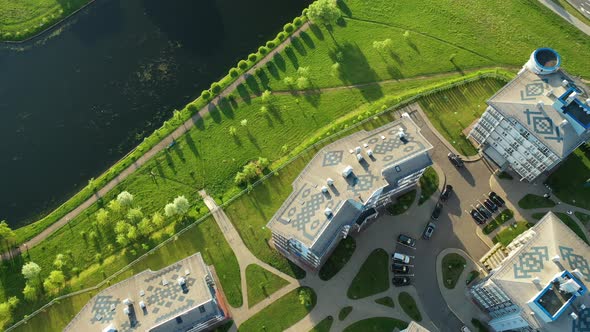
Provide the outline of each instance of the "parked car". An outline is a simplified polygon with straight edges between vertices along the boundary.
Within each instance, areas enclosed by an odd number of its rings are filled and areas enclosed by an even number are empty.
[[[490,199],[488,197],[483,203],[487,209],[491,211],[492,212],[494,212],[498,210],[498,206]]]
[[[408,274],[410,270],[410,268],[406,265],[395,263],[393,263],[391,267],[392,271],[392,272],[400,274]]]
[[[485,207],[480,204],[477,204],[476,207],[477,211],[487,219],[491,217],[492,216],[491,212],[486,209]]]
[[[490,192],[489,195],[490,199],[492,199],[497,205],[501,207],[505,205],[505,201],[498,195],[494,192]]]
[[[440,196],[440,201],[444,202],[447,201],[453,191],[453,187],[450,185],[446,185],[442,192]]]
[[[408,236],[403,234],[400,234],[398,237],[397,242],[404,245],[411,247],[415,247],[416,241],[416,240],[411,237]]]
[[[477,210],[473,209],[472,209],[470,213],[470,214],[474,220],[477,224],[483,224],[485,223],[485,219]]]
[[[437,202],[433,211],[431,215],[431,219],[434,220],[438,220],[439,217],[441,213],[443,206],[444,205],[440,202]]]
[[[392,284],[397,287],[402,286],[406,286],[411,284],[410,279],[409,277],[401,276],[396,276],[392,278]]]
[[[398,262],[406,264],[409,264],[410,260],[410,257],[407,255],[395,252],[392,256],[392,258],[394,262]]]
[[[426,227],[423,233],[423,239],[429,240],[432,236],[435,228],[436,228],[436,225],[434,223],[430,222],[429,222]]]
[[[461,332],[471,332],[471,330],[466,326],[462,326],[461,328]]]
[[[455,154],[451,152],[448,154],[448,158],[452,164],[456,167],[463,167],[464,165],[464,164],[461,158]]]

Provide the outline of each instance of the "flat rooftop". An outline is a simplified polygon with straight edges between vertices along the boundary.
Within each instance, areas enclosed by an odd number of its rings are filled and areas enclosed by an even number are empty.
[[[209,301],[213,298],[211,290],[204,278],[210,274],[199,252],[163,269],[156,271],[146,270],[114,285],[102,291],[92,298],[63,331],[100,331],[112,325],[118,331],[128,331],[133,330],[146,331],[189,310]],[[132,308],[131,312],[137,322],[132,325],[130,317],[123,311],[126,306],[123,301],[129,298],[132,302]],[[181,277],[185,278],[186,286],[184,292],[176,280]],[[139,301],[144,301],[147,310],[141,310]]]
[[[408,117],[402,118],[369,132],[363,130],[341,139],[326,146],[317,153],[293,183],[293,191],[270,221],[267,227],[287,238],[295,238],[310,249],[332,222],[324,213],[326,207],[335,211],[339,206],[343,206],[343,214],[358,210],[354,206],[362,206],[376,190],[389,184],[382,174],[383,170],[398,165],[404,161],[420,155],[432,148],[431,144],[423,137],[418,126]],[[352,167],[354,176],[343,177],[342,172],[348,166]],[[356,148],[360,148],[363,160],[358,162]],[[405,133],[405,141],[399,140],[400,129]],[[327,185],[328,177],[334,181],[333,187]],[[328,193],[321,192],[323,185],[328,187]],[[370,149],[373,154],[372,158],[367,154]],[[353,200],[353,204],[343,202]]]
[[[538,75],[525,68],[519,75],[500,90],[488,100],[488,104],[505,116],[514,118],[525,127],[538,139],[553,151],[560,158],[567,155],[578,146],[581,141],[590,138],[590,134],[579,135],[572,119],[565,124],[561,124],[567,118],[554,107],[554,103],[571,88],[575,88],[577,92],[577,99],[584,102],[588,97],[588,87],[581,81],[569,75],[561,69],[554,73],[545,75]],[[572,116],[576,116],[583,122],[586,118],[586,114],[572,106],[570,110]],[[571,82],[567,87],[562,84],[564,80]]]
[[[549,313],[556,313],[566,301],[565,297],[555,293],[552,283],[557,275],[561,275],[565,271],[573,272],[576,268],[582,275],[581,282],[587,285],[590,281],[590,247],[581,239],[553,213],[549,212],[534,226],[512,242],[510,246],[519,245],[494,273],[489,279],[514,301],[513,302],[524,310],[522,317],[528,321],[534,328],[538,328],[544,331],[572,331],[572,320],[569,314],[574,310],[573,306],[578,307],[582,304],[590,308],[590,297],[587,292],[574,300],[573,305],[568,307],[556,320],[550,323],[545,323],[535,316],[530,315],[531,310],[527,302],[537,298],[542,290],[548,291],[540,297],[545,299],[543,305]],[[558,255],[560,260],[556,262],[552,260]],[[532,282],[538,277],[538,283]]]

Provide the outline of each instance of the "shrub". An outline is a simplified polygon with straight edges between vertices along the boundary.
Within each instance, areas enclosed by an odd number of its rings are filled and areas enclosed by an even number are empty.
[[[248,64],[245,60],[241,60],[240,62],[239,60],[238,67],[243,70],[247,69],[249,65]]]
[[[257,59],[257,55],[255,54],[251,54],[248,56],[248,60],[252,62],[255,62]]]
[[[234,68],[231,68],[229,72],[230,76],[233,78],[237,77],[239,74],[239,73],[238,69]]]
[[[266,46],[261,46],[260,48],[259,46],[258,52],[262,55],[266,55],[268,52],[268,48],[264,47]]]
[[[284,41],[287,35],[283,32],[280,32],[277,36],[280,41]]]
[[[209,90],[204,90],[201,94],[201,98],[206,99],[204,100],[208,100],[211,96],[211,94]]]
[[[295,29],[294,25],[292,23],[288,23],[284,25],[284,29],[283,30],[287,33],[291,34]]]
[[[302,24],[303,23],[301,18],[300,17],[296,17],[293,22],[296,27],[300,27]]]
[[[266,43],[266,47],[270,49],[272,49],[277,46],[276,45],[274,42],[275,41],[269,41]]]
[[[219,83],[215,82],[211,85],[211,92],[214,94],[218,94],[221,90],[221,85],[220,87]]]

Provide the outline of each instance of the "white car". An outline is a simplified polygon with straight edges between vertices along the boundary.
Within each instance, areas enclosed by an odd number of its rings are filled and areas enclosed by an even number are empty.
[[[462,328],[461,326],[461,332],[471,332],[471,331],[467,326],[463,326]]]
[[[405,255],[397,252],[392,255],[392,259],[395,261],[397,261],[405,264],[409,264],[410,260],[410,257],[407,255]]]

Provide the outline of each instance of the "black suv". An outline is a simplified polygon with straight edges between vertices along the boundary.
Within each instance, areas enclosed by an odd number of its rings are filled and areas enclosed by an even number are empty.
[[[444,202],[447,201],[453,191],[453,187],[450,185],[446,185],[440,196],[440,201]]]
[[[400,274],[408,274],[409,272],[409,268],[408,266],[396,263],[395,263],[391,265],[392,272]]]
[[[416,240],[411,237],[408,236],[403,234],[400,234],[398,237],[397,242],[404,245],[411,247],[415,247],[416,241]]]
[[[401,286],[405,286],[410,285],[410,280],[408,277],[402,276],[396,276],[392,278],[392,284],[397,287]]]
[[[505,205],[505,201],[498,195],[494,192],[490,192],[489,194],[489,198],[497,205],[500,207],[504,206]]]
[[[477,211],[483,216],[487,219],[491,217],[492,216],[491,212],[486,209],[485,207],[480,204],[477,204],[476,207]]]
[[[434,220],[438,220],[439,217],[441,213],[443,206],[444,205],[440,202],[437,202],[433,211],[431,215],[431,219]]]
[[[488,197],[483,203],[487,209],[493,212],[497,211],[498,210],[498,206],[490,199]]]
[[[448,158],[452,164],[456,167],[463,167],[464,165],[464,164],[461,158],[455,154],[451,152],[448,154]]]
[[[470,213],[470,214],[474,220],[477,224],[483,224],[485,223],[485,219],[477,210],[473,209],[472,209]]]

